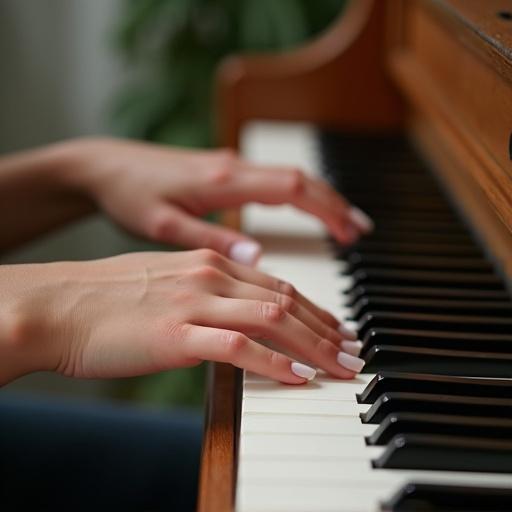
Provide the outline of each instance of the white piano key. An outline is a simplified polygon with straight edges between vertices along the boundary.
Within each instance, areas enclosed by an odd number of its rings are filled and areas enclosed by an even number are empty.
[[[364,437],[348,436],[327,436],[323,434],[315,435],[293,434],[288,433],[284,434],[258,434],[244,436],[240,448],[240,454],[247,459],[252,458],[257,459],[268,458],[269,460],[287,458],[294,460],[299,460],[311,458],[333,458],[341,456],[345,459],[365,460],[369,461],[373,458],[380,456],[384,448],[379,446],[365,446]]]
[[[346,417],[357,417],[360,412],[366,412],[369,406],[366,404],[356,404],[348,399],[335,400],[323,399],[298,399],[276,398],[258,397],[248,396],[243,399],[243,413],[251,416],[256,413],[274,415],[298,414]],[[339,403],[344,403],[341,407]]]
[[[339,512],[347,511],[352,512],[375,512],[379,511],[375,505],[375,500],[373,495],[362,490],[355,490],[343,488],[327,487],[312,488],[303,486],[288,486],[272,487],[250,483],[243,483],[237,496],[238,509],[247,512]]]
[[[320,434],[342,436],[356,436],[360,437],[372,434],[377,427],[374,425],[362,424],[357,416],[314,415],[307,410],[302,410],[300,414],[273,413],[267,411],[260,413],[251,414],[246,411],[244,417],[245,421],[241,429],[241,435],[260,434],[287,434]]]
[[[327,460],[312,459],[301,463],[290,464],[288,460],[262,460],[252,459],[250,465],[246,465],[239,470],[239,480],[245,482],[266,482],[271,486],[287,485],[324,486],[328,485],[355,488],[359,487],[378,486],[382,488],[398,487],[408,481],[435,482],[468,485],[480,484],[487,485],[507,486],[512,484],[512,479],[510,475],[495,473],[479,473],[435,471],[375,470],[363,461],[352,461],[348,464],[341,464],[339,459],[334,458]]]
[[[301,386],[284,385],[270,380],[258,380],[246,381],[244,384],[244,397],[284,398],[297,400],[300,399],[313,399],[346,400],[355,401],[355,394],[363,391],[375,374],[362,374],[350,380],[343,380],[318,376],[315,380]]]
[[[243,405],[243,413],[249,417],[253,417],[255,413],[273,415],[276,419],[280,416],[291,415],[323,416],[342,417],[349,418],[360,423],[359,414],[367,411],[370,406],[367,404],[359,404],[346,400],[311,400],[289,399],[262,399],[251,397],[245,397]]]
[[[315,128],[306,123],[266,122],[255,122],[247,125],[244,129],[242,136],[241,149],[245,157],[256,163],[295,166],[302,168],[304,172],[312,176],[320,174],[318,159],[315,153]]]
[[[391,482],[384,482],[380,484],[373,481],[360,481],[360,486],[355,486],[352,480],[345,478],[334,480],[325,479],[317,485],[311,485],[308,479],[292,483],[274,482],[263,480],[243,481],[237,499],[242,510],[253,512],[266,512],[313,511],[318,512],[325,511],[348,512],[378,512],[380,503],[390,498],[394,492],[410,481],[426,483],[442,483],[450,485],[469,485],[507,487],[511,486],[511,481],[499,474],[476,474],[472,475],[462,474],[445,475],[436,473],[422,476],[412,473],[405,473],[400,476],[397,471],[397,477]],[[349,476],[342,472],[338,469],[337,473],[342,477]]]

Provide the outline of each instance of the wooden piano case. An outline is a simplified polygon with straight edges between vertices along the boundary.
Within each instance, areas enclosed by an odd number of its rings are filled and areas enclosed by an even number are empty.
[[[347,131],[368,132],[402,130],[412,139],[426,160],[430,161],[453,198],[509,282],[512,272],[512,0],[353,0],[340,18],[322,37],[295,51],[274,55],[229,58],[221,67],[218,76],[219,131],[221,144],[237,148],[243,126],[252,119],[306,121],[317,125]],[[241,371],[227,365],[215,364],[211,366],[198,507],[201,512],[229,512],[234,506]],[[238,225],[238,212],[229,212],[228,223]]]

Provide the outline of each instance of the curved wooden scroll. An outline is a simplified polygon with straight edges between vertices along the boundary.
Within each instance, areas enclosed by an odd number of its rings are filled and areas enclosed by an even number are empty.
[[[274,55],[248,56],[235,56],[226,60],[219,69],[217,94],[219,111],[218,123],[220,144],[237,148],[241,127],[250,119],[308,121],[319,125],[354,130],[376,130],[396,127],[402,121],[400,99],[385,70],[385,32],[386,26],[385,13],[387,1],[381,0],[357,0],[351,2],[338,21],[321,37],[310,44],[290,52]]]

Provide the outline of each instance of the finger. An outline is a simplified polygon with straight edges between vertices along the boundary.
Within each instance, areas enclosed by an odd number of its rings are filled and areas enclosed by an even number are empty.
[[[259,286],[278,293],[289,296],[303,306],[323,322],[333,328],[338,330],[344,339],[354,341],[358,338],[357,333],[344,327],[331,313],[313,303],[298,291],[297,291],[293,285],[287,282],[246,266],[240,265],[235,262],[224,260],[220,260],[218,263],[222,270],[238,280]]]
[[[254,166],[241,161],[239,171],[234,173],[229,181],[216,187],[212,186],[209,196],[208,201],[213,207],[237,206],[253,201],[268,204],[276,204],[289,203],[317,217],[323,221],[331,233],[342,243],[350,243],[356,240],[361,232],[367,232],[371,230],[372,226],[370,219],[358,209],[354,211],[350,204],[325,182],[307,177],[299,169],[282,167]]]
[[[187,325],[182,340],[186,357],[212,361],[231,363],[238,367],[287,384],[302,384],[314,378],[316,371],[312,368],[297,362],[282,354],[274,351],[250,339],[239,332],[216,328],[193,325]]]
[[[222,296],[232,298],[251,300],[257,300],[265,302],[273,302],[281,306],[290,314],[294,316],[313,331],[321,337],[328,339],[333,342],[336,346],[341,347],[343,338],[339,331],[325,323],[307,309],[301,304],[290,296],[255,285],[246,283],[229,277],[229,280],[223,280],[218,291]]]
[[[177,208],[166,204],[156,207],[151,219],[153,238],[161,242],[174,243],[189,248],[210,248],[244,265],[255,265],[261,254],[261,246],[255,241],[239,232],[197,219]]]
[[[215,297],[209,301],[208,307],[198,312],[202,325],[233,330],[254,338],[270,340],[289,351],[300,359],[309,361],[316,367],[320,367],[331,374],[341,378],[353,378],[363,367],[364,361],[343,351],[327,339],[321,337],[277,304],[270,302]]]
[[[298,198],[297,206],[307,211],[310,206],[314,204],[324,204],[329,207],[332,214],[332,220],[327,217],[324,221],[329,227],[331,221],[336,223],[331,227],[331,231],[337,229],[336,221],[338,215],[342,215],[345,222],[345,230],[356,230],[357,236],[371,232],[374,228],[374,224],[370,217],[360,209],[350,204],[327,183],[320,180],[308,179],[309,187],[305,187],[306,194],[302,197]],[[299,205],[303,202],[304,206]]]
[[[296,207],[313,215],[322,220],[331,234],[340,242],[345,245],[349,245],[355,243],[359,238],[361,233],[352,220],[350,214],[351,207],[347,201],[338,194],[326,183],[306,177],[304,177],[302,191],[294,195],[289,202]]]

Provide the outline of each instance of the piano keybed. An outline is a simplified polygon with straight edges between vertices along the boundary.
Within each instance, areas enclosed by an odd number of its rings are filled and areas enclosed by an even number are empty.
[[[252,205],[246,215],[247,228],[266,245],[261,268],[293,282],[302,292],[356,328],[363,343],[361,355],[367,362],[362,374],[352,381],[340,381],[325,375],[302,387],[285,386],[251,374],[244,375],[240,432],[236,508],[238,512],[316,511],[359,512],[388,510],[499,511],[512,510],[512,320],[510,295],[491,261],[443,195],[434,176],[424,166],[405,139],[398,137],[361,137],[326,134],[317,137],[309,127],[267,127],[254,130],[245,146],[246,155],[255,160],[280,163],[293,161],[316,172],[321,166],[325,177],[352,202],[370,214],[376,222],[375,232],[347,250],[328,240],[322,227],[315,221],[285,207],[279,216]]]

